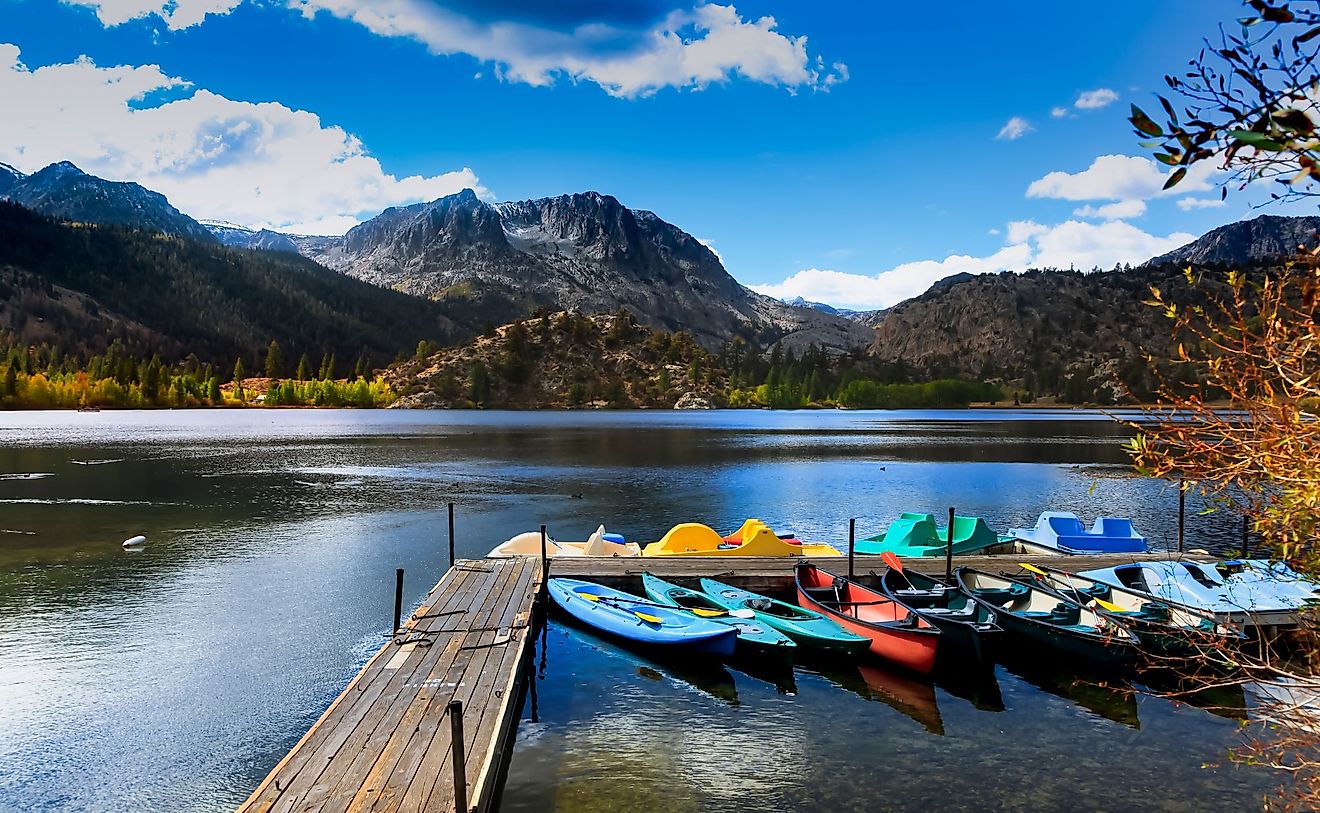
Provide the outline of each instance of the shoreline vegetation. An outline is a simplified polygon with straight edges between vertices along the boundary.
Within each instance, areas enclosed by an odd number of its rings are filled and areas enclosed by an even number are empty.
[[[767,350],[738,337],[714,352],[701,346],[690,333],[656,331],[640,325],[629,311],[597,316],[545,311],[501,327],[488,326],[473,340],[448,348],[422,340],[410,358],[402,355],[386,368],[373,371],[362,356],[346,376],[340,376],[333,351],[324,353],[317,367],[306,354],[286,369],[278,341],[264,347],[264,361],[253,352],[222,368],[190,354],[180,361],[136,357],[116,341],[102,354],[81,358],[44,344],[35,348],[11,345],[0,359],[0,409],[44,409],[318,407],[540,410],[549,409],[898,409],[1026,407],[1110,407],[1116,404],[1066,400],[1069,393],[1035,394],[1004,380],[922,379],[902,364],[882,362],[862,351],[834,356],[811,344],[797,352],[777,341]]]

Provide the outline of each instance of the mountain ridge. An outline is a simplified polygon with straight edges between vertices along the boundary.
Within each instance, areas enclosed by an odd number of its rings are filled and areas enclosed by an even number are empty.
[[[869,330],[843,317],[789,306],[751,291],[730,276],[714,253],[685,231],[646,209],[630,209],[612,196],[593,191],[518,201],[486,203],[469,188],[436,200],[389,208],[337,238],[300,238],[272,233],[212,230],[223,243],[288,250],[288,237],[300,253],[330,268],[380,286],[438,300],[456,300],[480,311],[494,323],[508,322],[545,307],[589,313],[613,313],[624,307],[657,330],[687,330],[710,348],[736,336],[782,342],[799,351],[814,343],[841,353],[870,342]]]
[[[61,161],[47,166],[30,175],[24,175],[6,164],[0,175],[0,196],[33,210],[67,221],[126,226],[207,242],[215,241],[209,229],[170,204],[165,196],[133,182],[109,181],[84,172],[71,162]],[[13,179],[7,182],[2,177],[11,175]]]

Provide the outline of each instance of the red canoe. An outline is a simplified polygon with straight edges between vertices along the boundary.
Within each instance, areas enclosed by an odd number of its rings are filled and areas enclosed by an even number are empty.
[[[795,573],[799,603],[804,607],[826,615],[851,632],[871,640],[870,650],[877,655],[915,672],[928,675],[934,667],[939,639],[939,630],[913,613],[906,607],[880,593],[805,563],[797,566]]]

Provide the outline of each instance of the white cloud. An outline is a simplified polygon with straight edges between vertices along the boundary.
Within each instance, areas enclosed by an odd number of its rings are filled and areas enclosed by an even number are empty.
[[[99,67],[86,58],[31,70],[20,61],[18,47],[0,43],[0,98],[4,98],[7,115],[0,119],[0,160],[30,172],[55,161],[70,160],[87,172],[112,179],[132,180],[165,194],[175,206],[194,216],[219,219],[254,227],[290,228],[312,232],[338,232],[386,207],[435,198],[469,187],[487,195],[473,171],[466,168],[433,176],[397,177],[386,172],[358,139],[337,126],[323,124],[317,115],[270,102],[257,104],[231,100],[163,73],[157,65]],[[176,97],[169,101],[156,101],[160,94]]]
[[[1013,221],[1007,224],[1007,242],[1011,244],[1024,243],[1036,236],[1047,231],[1048,227],[1027,219],[1026,221]]]
[[[200,24],[208,14],[225,15],[241,4],[242,0],[64,0],[70,4],[91,7],[103,25],[108,27],[122,24],[131,20],[153,15],[160,17],[172,31]]]
[[[884,307],[922,293],[935,281],[962,272],[977,274],[986,273],[1023,265],[1031,250],[1026,244],[1006,247],[990,256],[982,258],[956,255],[938,261],[926,260],[903,264],[873,276],[854,274],[825,269],[811,268],[797,272],[780,283],[749,286],[755,291],[781,299],[801,296],[809,301],[824,302],[835,306],[861,309]]]
[[[1053,118],[1063,118],[1069,115],[1069,110],[1065,107],[1055,107],[1051,109],[1050,114]]]
[[[354,22],[381,36],[414,39],[438,55],[466,54],[494,65],[497,78],[545,87],[561,76],[596,83],[612,95],[623,97],[645,96],[665,87],[699,89],[737,77],[790,89],[808,88],[825,91],[849,78],[847,66],[837,61],[827,68],[823,57],[808,55],[806,37],[780,34],[773,16],[743,19],[733,6],[706,4],[671,12],[658,22],[632,29],[600,21],[586,21],[567,31],[512,19],[479,20],[429,0],[282,0],[309,19],[322,12]],[[209,14],[226,14],[243,0],[65,0],[92,8],[107,27],[147,16],[160,16],[172,30],[198,24]]]
[[[1116,202],[1095,207],[1089,204],[1074,210],[1074,215],[1078,217],[1103,219],[1108,220],[1119,220],[1140,217],[1145,213],[1147,206],[1144,200],[1135,199]]]
[[[1022,117],[1014,116],[1008,120],[1000,130],[996,136],[996,140],[1015,140],[1035,130],[1026,119]]]
[[[1083,270],[1112,268],[1116,264],[1129,263],[1136,264],[1179,247],[1196,238],[1194,234],[1175,232],[1163,237],[1150,234],[1126,222],[1114,221],[1097,224],[1070,220],[1051,227],[1034,239],[1035,251],[1032,260],[1032,267],[1074,267]]]
[[[874,275],[853,274],[831,270],[812,268],[799,271],[778,284],[754,285],[753,290],[779,298],[800,297],[841,307],[862,308],[887,307],[924,292],[933,282],[961,271],[975,274],[1024,270],[1035,267],[1075,267],[1086,271],[1095,267],[1106,269],[1122,263],[1139,263],[1183,245],[1195,237],[1190,234],[1176,232],[1163,237],[1149,234],[1128,223],[1117,221],[1096,224],[1071,220],[1049,227],[1032,221],[1016,221],[1008,225],[1008,245],[985,257],[955,255],[939,261],[929,260],[907,263]]]
[[[698,242],[712,252],[722,265],[724,264],[724,259],[713,243],[709,238],[696,238]]]
[[[1181,211],[1189,211],[1197,209],[1219,208],[1226,205],[1226,201],[1221,198],[1198,198],[1189,196],[1182,198],[1177,201],[1177,205]]]
[[[1001,234],[1000,229],[996,228],[991,228],[986,232],[992,236],[997,236]]]
[[[1211,162],[1202,162],[1194,166],[1177,186],[1166,192],[1161,189],[1169,176],[1155,161],[1146,158],[1121,155],[1101,155],[1087,169],[1077,173],[1052,172],[1031,183],[1027,190],[1027,197],[1060,199],[1073,201],[1104,200],[1124,201],[1143,200],[1168,194],[1203,191],[1212,188],[1209,179],[1216,169]]]
[[[1119,96],[1114,90],[1106,88],[1098,88],[1098,89],[1082,92],[1074,103],[1075,108],[1085,110],[1100,109],[1118,100]]]

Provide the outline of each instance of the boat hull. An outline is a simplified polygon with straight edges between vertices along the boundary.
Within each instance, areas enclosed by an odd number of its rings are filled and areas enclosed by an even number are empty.
[[[702,591],[717,603],[729,609],[750,609],[756,614],[756,618],[792,639],[801,647],[815,652],[854,658],[870,649],[870,639],[849,633],[832,620],[816,612],[763,596],[738,589],[711,579],[701,579]],[[757,602],[764,602],[769,605],[769,611],[757,609]],[[804,618],[783,617],[792,615]]]
[[[801,565],[796,570],[798,601],[805,607],[826,616],[850,633],[869,640],[869,650],[879,657],[917,673],[929,674],[934,670],[940,639],[940,631],[886,596],[848,581],[843,601],[869,601],[875,604],[854,604],[840,609],[816,598],[811,591],[829,586],[836,577],[811,565]],[[871,608],[864,614],[862,607]],[[866,596],[855,600],[853,596]]]
[[[698,618],[687,612],[667,607],[658,607],[645,599],[599,585],[574,579],[551,578],[547,583],[547,591],[557,606],[576,620],[600,632],[635,643],[668,651],[682,651],[727,658],[735,653],[737,630]],[[638,612],[661,620],[659,624],[650,622],[638,616]],[[595,596],[597,600],[586,598],[583,594]]]
[[[1104,669],[1126,669],[1138,663],[1138,638],[1125,627],[1111,619],[1100,617],[1060,595],[1032,585],[966,568],[958,568],[955,574],[957,585],[979,604],[996,613],[997,623],[1008,634],[1006,644],[1033,649],[1042,646],[1066,658]],[[1074,607],[1077,615],[1085,614],[1097,626],[1050,623],[1027,614],[1027,607],[1035,605],[1038,599],[1045,604],[1064,604]],[[1019,598],[989,600],[968,582],[975,578],[988,579],[997,585],[1006,584],[1021,592]]]
[[[745,619],[724,615],[703,619],[734,629],[737,635],[736,653],[743,656],[782,659],[791,658],[796,645],[792,639],[772,626],[754,619]],[[728,610],[704,593],[665,581],[645,572],[642,577],[645,594],[654,602],[690,611],[695,607],[716,611]]]
[[[1005,634],[997,622],[997,614],[977,603],[969,596],[955,586],[946,585],[933,578],[907,569],[902,573],[888,568],[881,581],[883,593],[894,600],[899,601],[940,630],[942,634],[942,646],[946,653],[956,652],[986,662],[993,661],[1000,640]]]

